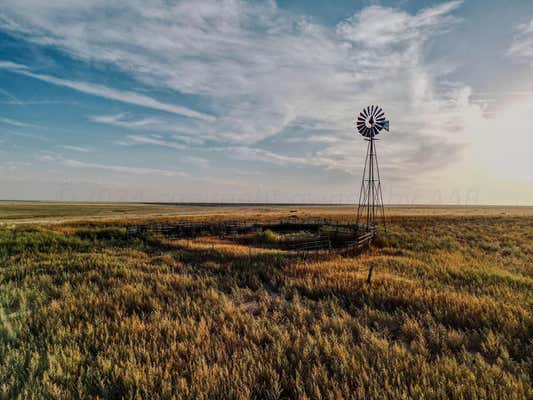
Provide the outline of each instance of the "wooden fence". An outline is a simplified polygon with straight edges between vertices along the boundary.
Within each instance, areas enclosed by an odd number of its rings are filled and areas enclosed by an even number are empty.
[[[151,223],[128,226],[126,234],[131,237],[148,234],[159,234],[173,239],[193,237],[204,235],[217,235],[222,236],[271,229],[283,228],[288,229],[306,228],[313,227],[318,230],[322,226],[333,225],[342,229],[334,229],[327,233],[321,233],[315,237],[300,240],[290,241],[281,246],[288,250],[295,251],[310,251],[340,249],[345,250],[353,250],[360,249],[369,245],[374,237],[376,231],[370,231],[356,236],[355,225],[346,222],[340,223],[334,221],[316,218],[307,220],[285,219],[262,221],[253,220],[239,221],[201,221],[197,222],[187,221],[172,223]]]

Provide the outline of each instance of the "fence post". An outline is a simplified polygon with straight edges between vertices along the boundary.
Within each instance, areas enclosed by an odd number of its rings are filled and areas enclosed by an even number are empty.
[[[371,279],[374,266],[374,265],[372,262],[369,267],[368,275],[367,278],[366,282],[367,284],[371,284]]]

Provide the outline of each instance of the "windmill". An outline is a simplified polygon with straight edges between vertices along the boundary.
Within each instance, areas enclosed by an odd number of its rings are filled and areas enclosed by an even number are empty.
[[[362,226],[368,232],[375,231],[376,227],[376,219],[381,217],[385,227],[385,220],[383,200],[381,186],[379,168],[376,150],[376,137],[382,129],[389,131],[389,122],[385,117],[384,113],[380,106],[371,106],[365,107],[354,122],[358,131],[365,139],[368,143],[359,198],[359,202],[357,212],[357,227]]]

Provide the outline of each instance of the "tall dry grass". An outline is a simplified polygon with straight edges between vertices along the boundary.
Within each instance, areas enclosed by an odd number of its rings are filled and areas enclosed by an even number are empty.
[[[17,228],[0,231],[0,398],[181,398],[186,399],[246,398],[465,399],[524,399],[533,397],[533,219],[529,217],[487,217],[463,218],[431,216],[395,217],[387,235],[381,235],[369,251],[357,257],[335,256],[314,261],[272,249],[253,248],[215,238],[176,240],[154,237],[127,238],[120,224]],[[375,266],[371,285],[365,283],[370,264]]]

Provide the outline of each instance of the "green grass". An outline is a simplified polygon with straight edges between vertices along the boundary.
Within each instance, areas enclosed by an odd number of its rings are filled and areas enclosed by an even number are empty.
[[[1,228],[0,238],[0,398],[199,398],[255,398],[520,399],[533,398],[533,216],[394,216],[387,235],[380,235],[370,251],[357,257],[330,256],[315,261],[273,249],[248,247],[220,239],[168,240],[161,237],[127,237],[122,221],[65,226]],[[375,265],[372,285],[365,284],[369,265]]]

